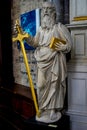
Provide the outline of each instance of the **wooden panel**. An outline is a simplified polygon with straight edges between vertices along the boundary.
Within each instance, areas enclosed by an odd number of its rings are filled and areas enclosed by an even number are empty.
[[[73,112],[87,115],[87,74],[85,73],[72,73],[70,74],[69,72],[69,76],[68,81],[69,85],[67,86],[69,86],[68,89],[68,109]]]
[[[75,29],[73,29],[71,34],[72,34],[73,43],[72,48],[72,54],[71,52],[72,58],[82,58],[80,59],[85,58],[87,57],[87,43],[86,39],[87,35],[87,30],[83,28],[82,27],[82,31],[81,28],[78,28],[78,31],[77,28]]]
[[[13,110],[13,111],[17,113],[21,116],[26,119],[27,118],[29,118],[35,115],[36,111],[35,110],[34,104],[31,93],[30,89],[26,87],[21,85],[16,84],[13,86],[13,90],[8,89],[3,87],[0,88],[0,105],[4,107],[8,107]]]
[[[2,74],[2,57],[1,44],[1,33],[0,35],[0,85],[1,87],[1,82],[2,76],[1,78]]]

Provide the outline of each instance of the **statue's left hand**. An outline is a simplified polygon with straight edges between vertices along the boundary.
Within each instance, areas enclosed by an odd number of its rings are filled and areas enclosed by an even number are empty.
[[[59,43],[55,43],[55,50],[58,51],[65,51],[66,49],[66,44],[64,44],[61,42]]]

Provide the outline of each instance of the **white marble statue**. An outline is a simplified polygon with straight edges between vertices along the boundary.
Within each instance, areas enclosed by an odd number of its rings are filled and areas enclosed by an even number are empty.
[[[36,115],[36,120],[39,121],[47,123],[55,122],[59,120],[60,119],[62,115],[61,113],[61,109],[63,109],[64,104],[64,100],[66,92],[66,79],[67,75],[66,58],[66,53],[68,53],[71,49],[71,45],[72,39],[71,41],[71,36],[68,30],[64,25],[59,22],[60,23],[56,23],[56,11],[54,6],[53,3],[49,2],[44,2],[42,9],[42,15],[41,25],[35,37],[29,39],[29,43],[33,46],[37,47],[36,48],[34,55],[36,59],[37,63],[38,72],[37,77],[37,93],[39,109],[41,113],[40,117],[37,117]],[[50,49],[49,45],[51,40],[52,36],[62,39],[66,41],[66,43],[65,45],[61,43],[56,43],[56,45],[55,49]]]
[[[42,12],[43,17],[42,15],[41,25],[35,36],[36,37],[30,37],[27,41],[29,44],[36,47],[34,54],[35,57],[37,62],[37,67],[38,71],[37,76],[37,97],[39,109],[41,113],[39,118],[36,115],[36,120],[41,122],[50,123],[58,121],[61,117],[62,116],[61,111],[62,110],[64,106],[64,102],[66,91],[66,80],[67,74],[66,57],[66,53],[68,53],[71,49],[72,39],[71,41],[71,36],[68,30],[64,25],[59,22],[60,23],[56,23],[56,10],[54,4],[51,2],[45,2],[43,3]],[[60,43],[56,43],[55,48],[56,49],[52,49],[49,47],[52,36],[59,38],[66,41],[66,44]]]

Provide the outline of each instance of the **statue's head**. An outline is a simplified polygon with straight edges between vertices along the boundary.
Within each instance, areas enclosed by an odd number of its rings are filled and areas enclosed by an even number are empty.
[[[44,2],[42,6],[43,17],[45,15],[50,15],[51,16],[56,15],[56,10],[55,6],[53,2]]]
[[[42,23],[42,26],[45,27],[49,28],[53,26],[56,22],[56,9],[53,2],[44,2],[42,6],[42,21],[41,19]]]

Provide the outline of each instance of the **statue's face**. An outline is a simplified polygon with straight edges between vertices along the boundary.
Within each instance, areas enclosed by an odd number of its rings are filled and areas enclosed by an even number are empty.
[[[55,13],[56,15],[56,9],[53,3],[51,2],[44,2],[42,9],[42,13],[43,17],[46,16],[54,17],[53,16]]]
[[[42,12],[43,10],[43,16],[47,15],[51,16],[53,9],[50,7],[43,7]]]

